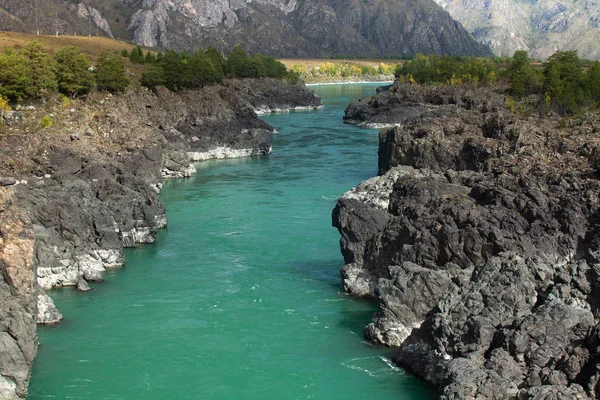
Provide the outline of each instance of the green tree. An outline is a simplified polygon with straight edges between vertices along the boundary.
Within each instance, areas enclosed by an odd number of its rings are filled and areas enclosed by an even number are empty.
[[[138,64],[144,64],[145,59],[144,58],[143,50],[139,46],[135,46],[131,51],[129,55],[129,59],[131,63]]]
[[[146,64],[151,64],[156,62],[156,56],[152,53],[149,51],[148,50],[144,58],[145,65]]]
[[[190,59],[189,68],[191,75],[191,87],[202,87],[216,83],[220,80],[220,77],[212,62],[204,52],[198,52]]]
[[[214,48],[209,46],[205,53],[208,58],[212,63],[215,70],[217,74],[217,82],[220,82],[224,77],[226,73],[226,69],[227,61],[219,51]]]
[[[185,83],[188,79],[187,73],[184,69],[184,65],[182,60],[177,52],[171,50],[165,53],[160,63],[163,70],[163,74],[164,86],[173,91],[182,89],[186,86]]]
[[[84,95],[90,92],[94,86],[94,76],[89,70],[89,61],[75,46],[67,46],[57,51],[55,58],[57,65],[57,74],[58,88],[60,92],[70,96]]]
[[[594,101],[596,106],[600,106],[600,62],[595,61],[590,67],[587,73],[587,83],[586,85],[588,89],[589,97]]]
[[[29,85],[26,92],[28,97],[39,98],[50,92],[54,92],[57,90],[56,69],[54,61],[48,54],[43,51],[40,43],[36,41],[29,41],[19,53],[27,60],[28,67]]]
[[[576,51],[558,51],[549,57],[545,66],[543,91],[559,109],[560,112],[565,113],[575,112],[585,101],[585,92],[584,87],[585,81],[582,67],[582,63],[578,56]]]
[[[25,98],[29,95],[27,93],[30,81],[28,61],[24,56],[9,49],[4,53],[0,55],[0,95],[7,98],[12,101],[17,101]]]
[[[257,77],[259,73],[257,65],[251,61],[246,52],[242,47],[238,45],[233,48],[227,59],[227,70],[229,75],[233,77],[244,78]]]
[[[96,82],[99,90],[106,90],[112,92],[116,92],[123,91],[129,83],[129,81],[125,75],[124,63],[122,57],[117,55],[105,52],[102,52],[96,66]]]
[[[513,58],[508,71],[510,80],[509,89],[511,94],[521,97],[529,93],[530,85],[529,79],[530,81],[532,74],[531,67],[527,51],[519,50],[514,53]]]
[[[148,64],[142,75],[140,82],[142,85],[151,89],[155,89],[156,87],[165,85],[164,78],[164,72],[162,64],[154,63],[152,64]]]

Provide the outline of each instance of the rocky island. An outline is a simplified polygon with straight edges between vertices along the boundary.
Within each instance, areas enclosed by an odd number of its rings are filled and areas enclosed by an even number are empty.
[[[23,107],[4,113],[4,133],[0,137],[0,294],[2,305],[0,318],[0,340],[3,348],[0,359],[0,397],[4,399],[26,398],[30,371],[37,349],[36,323],[56,323],[62,318],[43,289],[74,285],[80,290],[89,290],[88,282],[101,280],[104,269],[124,265],[123,248],[154,242],[156,231],[167,224],[165,209],[157,198],[163,179],[189,176],[195,172],[192,161],[269,154],[274,129],[256,117],[258,112],[321,108],[322,102],[301,83],[266,78],[258,79],[232,79],[202,89],[173,92],[162,87],[154,91],[138,87],[129,87],[123,94],[91,93],[85,101],[73,101],[66,109],[56,96],[36,106]],[[40,119],[47,115],[54,123],[46,129],[37,129]]]
[[[341,234],[341,249],[346,263],[341,273],[345,291],[355,296],[376,298],[381,307],[365,330],[365,336],[374,343],[396,348],[394,362],[442,390],[444,399],[577,399],[597,398],[600,392],[598,319],[599,257],[598,222],[600,183],[598,179],[598,113],[586,111],[576,118],[564,119],[552,112],[542,114],[513,106],[504,88],[477,88],[465,86],[417,85],[397,82],[371,98],[348,106],[345,119],[354,123],[388,125],[379,133],[379,176],[363,182],[340,198],[333,212],[333,224]]]

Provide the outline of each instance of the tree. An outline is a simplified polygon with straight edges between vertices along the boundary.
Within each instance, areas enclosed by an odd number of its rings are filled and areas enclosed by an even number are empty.
[[[190,83],[192,87],[202,87],[213,84],[218,82],[219,76],[212,62],[204,52],[199,52],[193,56],[190,61],[189,66],[191,77]]]
[[[54,92],[57,90],[56,69],[54,61],[48,54],[43,51],[40,43],[36,41],[29,41],[19,53],[27,60],[29,83],[26,92],[27,96],[35,98],[41,98],[45,94],[49,92]]]
[[[223,57],[221,53],[218,52],[218,50],[210,46],[205,53],[206,55],[213,65],[214,68],[217,75],[217,82],[220,82],[224,78],[226,71],[227,60]]]
[[[26,58],[19,54],[11,50],[7,50],[4,54],[0,54],[0,78],[0,95],[12,101],[16,101],[27,97],[27,93],[30,81],[28,62]]]
[[[519,97],[525,96],[530,90],[530,81],[532,74],[532,70],[527,52],[522,50],[517,50],[514,54],[511,64],[508,71],[509,72],[510,84],[509,89],[512,94]]]
[[[89,61],[75,46],[67,46],[57,51],[55,58],[57,65],[57,73],[58,89],[60,92],[70,96],[84,95],[90,92],[94,86],[94,76],[89,70]]]
[[[163,71],[164,86],[173,91],[179,90],[185,87],[184,83],[187,79],[186,75],[187,71],[184,71],[184,65],[178,53],[172,50],[170,50],[162,57],[161,64]]]
[[[144,63],[147,64],[151,64],[156,62],[156,56],[152,53],[149,51],[147,51],[147,52],[144,59]]]
[[[587,75],[587,83],[586,85],[588,89],[589,95],[596,104],[596,106],[600,106],[600,62],[596,61],[590,66]]]
[[[577,51],[556,51],[547,61],[544,73],[544,93],[550,96],[551,100],[559,109],[559,111],[566,113],[574,112],[585,102],[585,94],[584,87],[585,81],[581,61],[577,55]]]
[[[164,77],[164,73],[163,69],[162,64],[148,64],[145,70],[142,74],[140,82],[142,85],[151,89],[155,89],[156,87],[165,85]]]
[[[96,66],[96,82],[99,90],[106,90],[112,92],[116,92],[123,91],[129,83],[129,81],[125,75],[124,63],[122,57],[117,55],[105,52],[102,52]]]
[[[131,63],[138,64],[144,64],[145,61],[143,51],[140,46],[135,46],[131,51],[129,55],[129,59]]]
[[[242,47],[238,45],[233,48],[230,54],[227,59],[227,70],[229,74],[234,77],[245,78],[254,77],[258,76],[259,73],[257,65],[250,60],[247,53]]]

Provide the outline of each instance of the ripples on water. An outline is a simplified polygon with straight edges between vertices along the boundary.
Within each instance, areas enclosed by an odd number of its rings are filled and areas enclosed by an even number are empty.
[[[95,285],[92,293],[79,293],[66,289],[50,293],[67,320],[58,327],[40,327],[40,347],[30,386],[30,399],[313,399],[430,399],[436,394],[391,364],[389,351],[369,346],[361,334],[376,307],[372,303],[348,298],[340,288],[339,269],[343,262],[339,250],[337,231],[331,227],[331,212],[337,198],[351,187],[377,173],[377,132],[342,125],[343,108],[352,100],[374,92],[375,85],[327,86],[314,88],[327,104],[322,111],[268,116],[264,118],[280,132],[273,141],[274,154],[268,157],[201,163],[196,177],[166,183],[161,198],[168,210],[169,226],[159,234],[158,243],[126,251],[127,267],[107,273],[105,283]]]

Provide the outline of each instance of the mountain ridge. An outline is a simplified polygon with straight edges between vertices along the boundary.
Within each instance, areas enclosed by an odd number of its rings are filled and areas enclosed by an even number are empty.
[[[38,30],[45,34],[92,35],[96,34],[126,39],[143,46],[184,51],[212,46],[226,52],[239,43],[249,51],[280,57],[324,58],[334,56],[379,57],[435,53],[439,54],[487,56],[492,54],[486,46],[476,42],[466,30],[432,0],[377,1],[351,0],[344,2],[337,0],[216,0],[88,0],[84,1],[64,0],[38,0],[30,5],[14,0],[0,0],[0,25],[6,30],[34,33]]]
[[[542,0],[533,2],[525,0],[490,0],[483,2],[472,0],[434,0],[462,24],[473,36],[476,40],[489,46],[496,55],[511,56],[515,50],[525,50],[535,57],[545,59],[558,50],[577,50],[582,58],[600,59],[600,2],[593,0],[563,0],[556,2]]]

